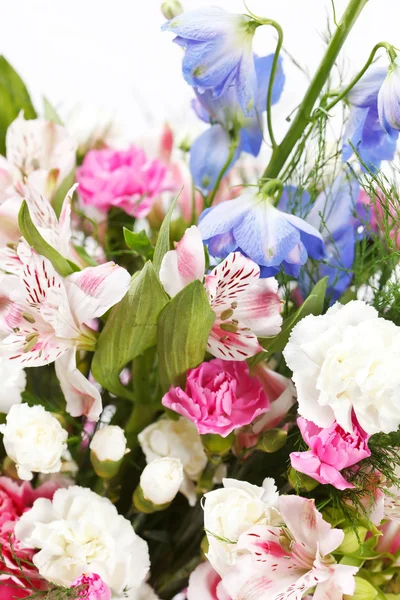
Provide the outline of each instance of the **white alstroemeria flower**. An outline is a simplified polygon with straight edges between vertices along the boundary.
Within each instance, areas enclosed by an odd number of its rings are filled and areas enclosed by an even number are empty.
[[[37,499],[32,508],[21,517],[15,529],[15,535],[24,547],[39,549],[32,559],[42,577],[58,585],[69,587],[75,579],[85,573],[96,573],[111,589],[114,597],[124,597],[124,589],[130,589],[135,599],[134,590],[138,592],[147,575],[150,564],[147,543],[136,534],[129,521],[117,512],[116,508],[108,498],[102,497],[87,488],[73,486],[66,489],[59,489],[55,493],[52,501],[42,498]]]
[[[400,327],[389,321],[379,317],[375,309],[361,301],[352,301],[345,305],[337,303],[321,316],[307,316],[294,327],[284,353],[288,367],[293,371],[293,380],[297,389],[300,415],[326,429],[335,421],[348,432],[353,431],[352,416],[354,412],[360,426],[370,435],[379,432],[388,433],[397,429],[400,424],[400,408],[398,400],[400,396]]]
[[[23,480],[32,480],[34,472],[41,473],[56,473],[60,471],[62,466],[61,458],[67,447],[66,441],[68,437],[68,433],[62,427],[58,420],[42,406],[30,406],[24,403],[12,406],[6,418],[6,423],[0,426],[0,431],[3,435],[3,443],[8,456],[15,462],[19,478]]]
[[[207,557],[214,569],[222,576],[227,573],[238,557],[236,545],[240,535],[256,524],[277,524],[281,521],[277,506],[279,496],[273,478],[265,478],[262,488],[247,482],[233,479],[223,479],[223,487],[209,492],[205,494],[204,511],[204,525],[209,544],[209,549]]]
[[[209,336],[207,348],[210,353],[223,360],[244,360],[263,350],[256,336],[266,337],[273,336],[279,333],[282,324],[281,309],[281,301],[278,295],[278,284],[275,278],[260,279],[260,269],[258,265],[238,252],[233,252],[207,276],[206,274],[204,285],[209,298],[211,307],[216,317]],[[169,296],[174,296],[187,285],[196,279],[204,281],[205,259],[203,244],[199,230],[196,226],[192,226],[185,233],[175,250],[170,251],[164,256],[160,271],[160,279]]]
[[[390,135],[398,136],[396,132],[400,130],[400,58],[398,55],[389,66],[388,73],[378,93],[378,112],[381,125],[386,132]]]
[[[184,477],[179,491],[187,498],[190,505],[194,506],[197,501],[195,482],[199,479],[207,463],[207,458],[195,424],[181,416],[177,421],[166,419],[161,419],[145,428],[138,436],[138,440],[146,457],[146,462],[150,463],[158,458],[167,457],[179,459],[183,465]]]
[[[6,136],[6,157],[11,170],[14,182],[22,182],[35,171],[52,172],[52,176],[58,184],[70,173],[75,165],[77,145],[64,127],[41,118],[26,120],[22,111],[8,128]]]
[[[101,399],[98,391],[77,368],[75,355],[77,350],[94,350],[96,341],[96,333],[85,324],[100,316],[122,299],[129,287],[131,277],[127,271],[111,262],[95,267],[89,267],[63,278],[57,273],[51,263],[24,243],[19,257],[24,265],[19,278],[19,286],[2,313],[2,328],[8,332],[0,344],[0,355],[25,367],[43,366],[56,361],[55,367],[67,404],[67,409],[72,416],[86,415],[96,421],[101,413]],[[9,276],[12,281],[18,278]]]

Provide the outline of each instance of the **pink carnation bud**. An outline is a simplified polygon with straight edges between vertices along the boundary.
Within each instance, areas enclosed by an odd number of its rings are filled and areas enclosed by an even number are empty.
[[[163,397],[162,404],[194,422],[200,434],[214,433],[226,437],[234,430],[250,423],[258,416],[266,412],[270,405],[269,400],[259,380],[250,376],[247,364],[243,361],[227,361],[219,359],[215,359],[204,363],[188,372],[185,391],[178,387],[171,387],[168,393]]]
[[[292,467],[298,471],[311,477],[323,484],[330,484],[341,490],[355,487],[341,475],[340,470],[353,466],[371,454],[367,443],[370,436],[362,429],[353,416],[353,433],[346,432],[342,427],[335,422],[328,428],[322,429],[310,421],[300,417],[297,422],[304,440],[311,449],[305,452],[295,452],[290,455]]]
[[[85,600],[111,600],[111,591],[108,585],[103,581],[99,575],[92,573],[94,574],[83,575],[77,578],[72,584],[71,588],[81,588],[78,593],[78,598],[81,598]]]

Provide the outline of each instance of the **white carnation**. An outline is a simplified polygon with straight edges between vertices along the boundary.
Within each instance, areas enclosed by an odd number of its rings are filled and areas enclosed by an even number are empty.
[[[163,457],[155,460],[149,463],[142,472],[140,480],[140,485],[145,499],[156,505],[160,505],[172,502],[181,487],[184,477],[182,462],[178,459]]]
[[[347,431],[352,431],[352,411],[354,411],[360,425],[370,435],[381,431],[388,433],[397,429],[400,423],[400,328],[389,321],[379,318],[376,310],[361,301],[353,301],[343,306],[337,303],[321,316],[307,316],[294,327],[284,353],[287,364],[292,371],[298,394],[299,412],[303,417],[312,421],[321,427],[329,427],[335,420]]]
[[[115,596],[122,596],[125,588],[131,590],[132,598],[144,581],[149,569],[149,556],[147,543],[136,534],[129,521],[119,514],[110,500],[99,496],[89,489],[76,486],[57,490],[52,501],[42,498],[36,500],[32,508],[23,515],[15,527],[15,535],[24,547],[40,549],[32,559],[43,578],[59,585],[69,587],[76,578],[85,573],[97,573],[110,588]]]
[[[66,441],[69,434],[63,429],[58,420],[41,406],[30,406],[24,403],[12,406],[6,418],[6,424],[0,426],[0,432],[4,435],[3,440],[4,446],[8,456],[15,462],[19,478],[25,480],[32,480],[33,472],[44,473],[55,473],[60,471],[62,466],[61,458],[67,447]]]
[[[205,494],[204,511],[204,527],[207,534],[209,545],[209,551],[207,557],[214,569],[222,576],[227,572],[236,559],[236,544],[241,534],[253,526],[263,524],[278,525],[281,519],[279,513],[276,508],[278,499],[278,493],[273,479],[267,477],[263,483],[263,488],[244,481],[232,479],[223,479],[223,488],[211,491]]]
[[[6,359],[0,358],[0,379],[1,383],[0,390],[0,413],[7,413],[13,405],[21,403],[21,395],[26,386],[26,375],[21,366]]]
[[[138,436],[139,442],[146,457],[147,464],[158,458],[165,457],[169,457],[179,459],[183,465],[184,477],[180,490],[188,500],[191,506],[196,504],[197,499],[195,486],[193,482],[197,482],[207,463],[207,458],[200,437],[194,424],[183,416],[177,420],[161,419],[144,429]]]
[[[120,461],[129,450],[126,449],[127,441],[123,430],[118,426],[107,425],[107,426],[97,430],[92,439],[90,444],[90,448],[95,454],[99,461],[111,461],[115,462]]]

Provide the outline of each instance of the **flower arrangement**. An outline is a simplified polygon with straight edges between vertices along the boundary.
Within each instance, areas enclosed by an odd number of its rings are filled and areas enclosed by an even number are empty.
[[[397,144],[400,127],[400,57],[388,41],[375,45],[363,69],[350,81],[341,81],[337,60],[348,35],[369,0],[350,0],[327,41],[326,52],[281,141],[275,139],[273,110],[285,88],[284,32],[277,21],[251,13],[232,14],[219,7],[185,11],[178,0],[163,1],[164,32],[172,32],[181,51],[183,77],[193,90],[193,110],[206,125],[198,137],[180,146],[170,125],[161,132],[156,152],[132,144],[125,149],[109,143],[106,128],[79,145],[49,101],[38,113],[22,80],[3,56],[0,60],[0,578],[0,598],[115,600],[400,600],[400,207]],[[277,38],[275,53],[257,57],[252,42],[257,30]],[[343,107],[342,134],[333,146],[328,140],[327,127],[337,107]],[[389,66],[374,66],[374,58],[384,50]]]

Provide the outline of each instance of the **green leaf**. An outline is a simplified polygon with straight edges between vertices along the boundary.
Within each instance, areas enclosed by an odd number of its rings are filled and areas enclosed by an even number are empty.
[[[61,183],[56,191],[52,200],[52,205],[58,218],[60,216],[63,204],[65,197],[75,182],[75,169],[72,170],[65,178]]]
[[[75,264],[63,257],[60,253],[47,243],[36,228],[31,218],[26,200],[24,200],[19,211],[18,220],[20,231],[30,246],[31,246],[41,255],[48,259],[52,264],[55,269],[61,276],[65,277],[76,271],[81,270]]]
[[[159,273],[163,257],[170,249],[170,230],[171,220],[174,208],[182,190],[181,190],[172,202],[166,215],[161,226],[158,237],[156,246],[154,252],[154,256],[153,261],[155,270],[157,274]]]
[[[22,109],[26,119],[33,119],[37,116],[26,87],[21,78],[4,57],[0,55],[0,153],[6,155],[6,133],[9,126],[18,116]]]
[[[211,309],[208,297],[201,282],[197,280],[188,285],[171,300],[161,314],[158,325],[158,340],[157,344],[159,360],[159,368],[161,383],[164,390],[168,389],[171,384],[183,384],[186,371],[197,366],[204,360],[209,334],[214,321],[215,315]]]
[[[157,321],[162,310],[168,302],[168,298],[159,280],[151,263],[147,262],[142,270],[134,276],[127,294],[117,306],[113,308],[100,335],[92,363],[92,371],[95,378],[103,387],[117,395],[127,398],[134,399],[132,393],[121,385],[119,375],[126,364],[149,348],[156,345],[157,339]]]
[[[58,125],[63,125],[63,123],[56,110],[46,97],[43,97],[43,102],[44,118],[48,121],[50,121]]]
[[[154,247],[153,245],[147,236],[144,230],[143,230],[138,233],[132,231],[124,227],[123,229],[124,237],[127,246],[131,249],[136,253],[141,256],[146,260],[152,260],[154,252]]]
[[[267,353],[271,354],[283,351],[288,342],[292,330],[297,323],[305,317],[311,314],[316,315],[320,315],[323,310],[328,278],[326,276],[316,284],[309,295],[303,303],[294,313],[284,320],[281,332],[276,336],[269,338],[259,339],[260,343],[267,352],[261,353],[248,361],[251,367],[267,357]]]

